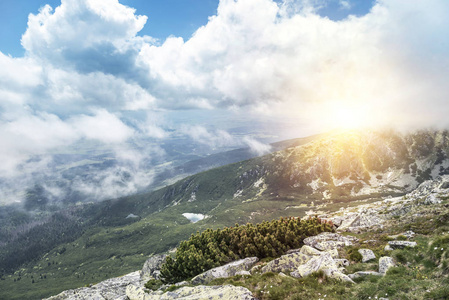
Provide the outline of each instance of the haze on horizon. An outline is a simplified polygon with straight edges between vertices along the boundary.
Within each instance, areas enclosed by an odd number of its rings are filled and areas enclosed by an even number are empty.
[[[100,190],[81,183],[77,188],[97,194],[110,189],[123,170],[134,176],[128,185],[106,196],[115,196],[136,191],[150,182],[153,175],[144,162],[165,154],[159,145],[178,135],[212,150],[247,146],[260,155],[270,149],[265,143],[285,138],[300,137],[341,127],[371,128],[390,127],[397,129],[446,128],[449,121],[449,86],[445,82],[449,74],[449,2],[444,0],[414,1],[377,0],[364,14],[355,9],[362,1],[324,0],[220,0],[216,10],[203,25],[193,30],[192,36],[157,38],[141,33],[151,26],[151,10],[145,15],[117,0],[63,0],[58,7],[44,6],[38,11],[30,11],[26,30],[20,39],[25,55],[16,57],[0,52],[0,181],[4,186],[16,181],[24,186],[51,169],[54,159],[53,154],[90,144],[109,150],[119,163],[117,167],[102,176]],[[7,202],[12,192],[2,189],[0,202]],[[323,13],[331,7],[340,14],[334,18]],[[256,134],[248,129],[251,124],[263,127]]]

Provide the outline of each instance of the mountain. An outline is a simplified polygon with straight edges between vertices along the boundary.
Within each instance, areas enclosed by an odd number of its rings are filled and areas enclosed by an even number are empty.
[[[371,131],[361,132],[353,131],[335,132],[304,140],[297,145],[263,156],[213,169],[188,177],[156,191],[102,202],[75,206],[41,218],[41,223],[17,235],[0,248],[0,260],[3,271],[0,282],[1,298],[32,299],[51,295],[67,289],[101,281],[111,277],[125,274],[140,268],[148,255],[168,251],[194,232],[208,228],[219,228],[237,223],[257,222],[274,219],[283,216],[304,216],[310,211],[321,213],[336,211],[343,207],[354,206],[375,201],[386,197],[403,195],[416,187],[421,182],[449,172],[449,135],[447,131],[429,131],[404,134],[391,131],[377,132]],[[29,224],[24,215],[17,215],[18,223]]]

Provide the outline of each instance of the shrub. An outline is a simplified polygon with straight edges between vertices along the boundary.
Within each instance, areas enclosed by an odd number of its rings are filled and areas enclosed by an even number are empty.
[[[208,229],[201,233],[192,234],[189,240],[181,242],[177,250],[174,258],[168,257],[166,261],[162,266],[161,273],[166,283],[172,283],[184,280],[199,274],[207,270],[227,263],[237,259],[256,256],[260,259],[268,257],[276,257],[282,254],[287,250],[297,248],[301,246],[304,238],[315,235],[324,231],[333,231],[331,224],[323,223],[319,218],[312,218],[301,220],[298,218],[280,218],[282,219],[256,224],[248,224],[241,226],[237,224],[233,227],[228,227],[221,230],[216,230]]]

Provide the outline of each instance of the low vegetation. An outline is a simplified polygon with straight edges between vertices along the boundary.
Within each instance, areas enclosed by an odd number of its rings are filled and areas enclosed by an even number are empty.
[[[269,257],[276,257],[284,254],[286,250],[297,248],[301,246],[304,238],[315,235],[324,231],[333,231],[332,224],[323,223],[319,218],[300,219],[290,217],[257,224],[248,224],[243,226],[227,227],[222,230],[218,229],[216,230],[208,229],[202,233],[192,234],[189,240],[181,242],[176,252],[175,258],[168,257],[164,265],[162,266],[161,273],[166,283],[175,283],[192,277],[212,268],[222,265],[235,260],[247,257],[257,257],[261,259]]]

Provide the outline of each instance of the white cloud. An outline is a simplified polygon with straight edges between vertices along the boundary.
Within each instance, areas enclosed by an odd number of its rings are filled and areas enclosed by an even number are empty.
[[[261,118],[293,117],[313,130],[328,130],[338,122],[334,114],[342,108],[357,113],[366,125],[390,125],[396,127],[427,126],[447,126],[449,88],[445,81],[449,76],[449,2],[442,0],[417,1],[378,0],[370,13],[360,17],[351,16],[338,22],[316,15],[316,10],[326,2],[321,0],[221,0],[216,14],[188,40],[171,36],[159,46],[152,38],[136,36],[148,20],[146,16],[137,16],[134,9],[121,4],[116,0],[63,0],[58,8],[43,7],[40,12],[29,16],[28,27],[21,40],[27,54],[22,58],[13,58],[0,53],[0,152],[2,177],[17,173],[28,165],[34,171],[37,161],[31,162],[33,157],[42,156],[40,168],[52,161],[45,154],[63,145],[68,146],[83,140],[95,141],[110,146],[144,138],[164,139],[171,136],[162,127],[163,122],[152,116],[164,110],[195,108],[208,110],[222,108],[225,115],[236,111]],[[215,125],[177,127],[180,122],[174,122],[176,129],[198,143],[214,148],[247,145],[257,153],[266,153],[268,147],[248,137],[235,137]],[[149,158],[140,150],[126,151],[114,152],[120,159],[119,168],[141,173],[141,162]],[[339,0],[340,6],[350,10],[350,1]],[[132,156],[139,158],[130,163]]]
[[[244,137],[243,140],[243,141],[250,149],[250,151],[260,156],[261,155],[263,155],[269,153],[272,147],[271,146],[260,142],[252,138],[248,137]]]

